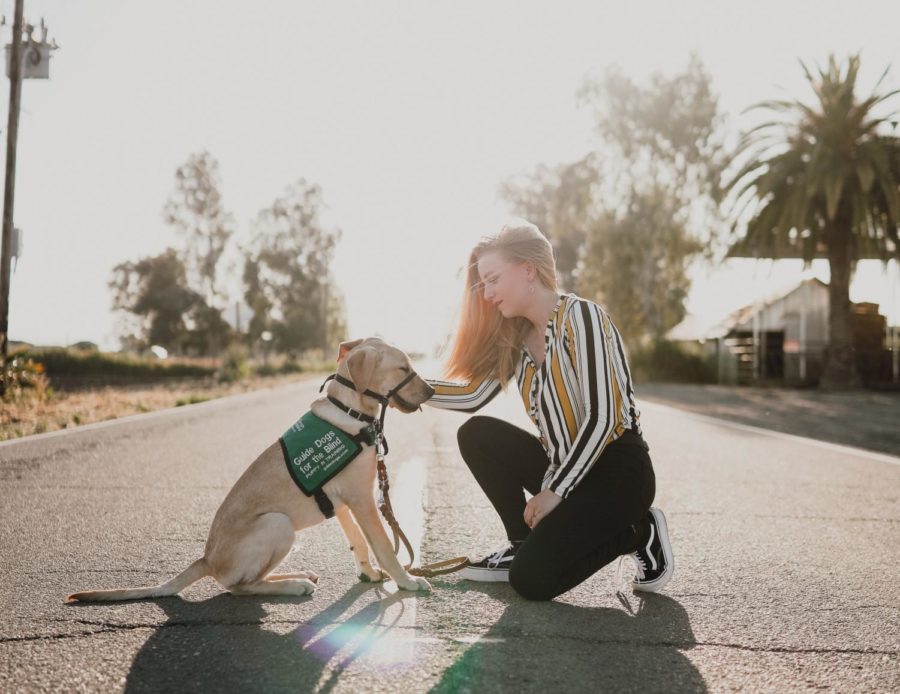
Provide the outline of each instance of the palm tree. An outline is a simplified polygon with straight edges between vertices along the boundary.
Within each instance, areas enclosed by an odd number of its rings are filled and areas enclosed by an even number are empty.
[[[898,226],[900,222],[900,139],[885,131],[885,124],[897,125],[896,112],[877,117],[875,107],[900,91],[896,90],[880,95],[874,93],[887,73],[886,68],[868,97],[859,101],[854,93],[859,65],[859,54],[851,55],[844,73],[833,55],[829,56],[827,72],[818,67],[816,77],[799,61],[819,103],[809,106],[797,100],[766,100],[745,109],[764,108],[778,115],[743,134],[732,160],[747,159],[723,188],[728,193],[735,189],[732,233],[747,215],[746,234],[729,248],[728,257],[802,257],[807,268],[815,257],[828,257],[831,274],[829,290],[829,347],[820,386],[825,389],[857,388],[861,383],[856,369],[850,319],[849,285],[855,262],[861,258],[880,258],[884,264],[892,257],[900,257]]]

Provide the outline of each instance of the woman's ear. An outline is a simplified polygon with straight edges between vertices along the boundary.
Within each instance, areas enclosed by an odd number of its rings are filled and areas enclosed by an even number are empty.
[[[526,261],[526,278],[529,282],[533,281],[536,277],[537,273],[536,267],[534,263],[530,261]]]

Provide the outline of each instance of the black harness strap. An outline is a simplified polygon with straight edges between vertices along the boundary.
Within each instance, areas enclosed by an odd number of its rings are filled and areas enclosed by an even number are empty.
[[[340,409],[356,419],[367,422],[370,424],[351,438],[360,443],[364,442],[374,446],[378,444],[379,438],[383,444],[385,454],[388,450],[387,442],[383,432],[383,425],[388,403],[391,397],[409,381],[416,376],[416,372],[412,372],[384,396],[367,389],[362,394],[378,400],[381,405],[381,411],[378,419],[345,405],[331,395],[327,395],[328,400]],[[334,509],[333,504],[323,489],[319,488],[313,494],[317,504],[320,510],[326,518],[334,517]],[[356,384],[337,373],[333,373],[324,380],[319,389],[320,393],[327,382],[332,379],[356,391]]]
[[[326,519],[335,516],[334,507],[332,503],[322,487],[319,487],[312,494],[320,510]],[[375,446],[377,442],[377,435],[374,428],[371,424],[350,437],[353,440],[360,444],[365,443]],[[289,457],[282,443],[282,448],[286,464],[288,464]],[[348,459],[347,463],[351,462]]]
[[[332,503],[321,487],[315,491],[313,495],[320,510],[326,518],[330,518],[334,516],[334,508]]]

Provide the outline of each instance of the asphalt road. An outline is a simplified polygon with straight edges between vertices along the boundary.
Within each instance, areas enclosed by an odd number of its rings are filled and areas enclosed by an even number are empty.
[[[321,576],[316,594],[303,598],[232,597],[207,577],[174,598],[101,605],[65,605],[63,599],[72,590],[159,583],[200,557],[212,516],[230,486],[257,454],[308,408],[321,380],[296,384],[0,445],[0,691],[400,691],[404,692],[766,690],[900,691],[900,460],[737,427],[638,401],[657,476],[657,504],[667,513],[676,563],[676,575],[662,594],[616,596],[611,565],[551,603],[527,603],[504,584],[469,583],[452,576],[433,579],[429,596],[398,592],[392,582],[377,586],[357,582],[349,549],[335,519],[300,533],[286,570],[314,569]],[[401,522],[428,562],[461,554],[484,555],[503,542],[502,528],[455,449],[455,431],[468,415],[425,407],[411,416],[392,409],[387,417],[393,499]],[[480,411],[531,426],[511,392]]]

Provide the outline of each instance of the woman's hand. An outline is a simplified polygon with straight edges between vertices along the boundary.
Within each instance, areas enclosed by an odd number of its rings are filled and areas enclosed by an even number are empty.
[[[527,502],[524,513],[524,522],[532,529],[561,502],[562,498],[550,489],[544,489]]]

